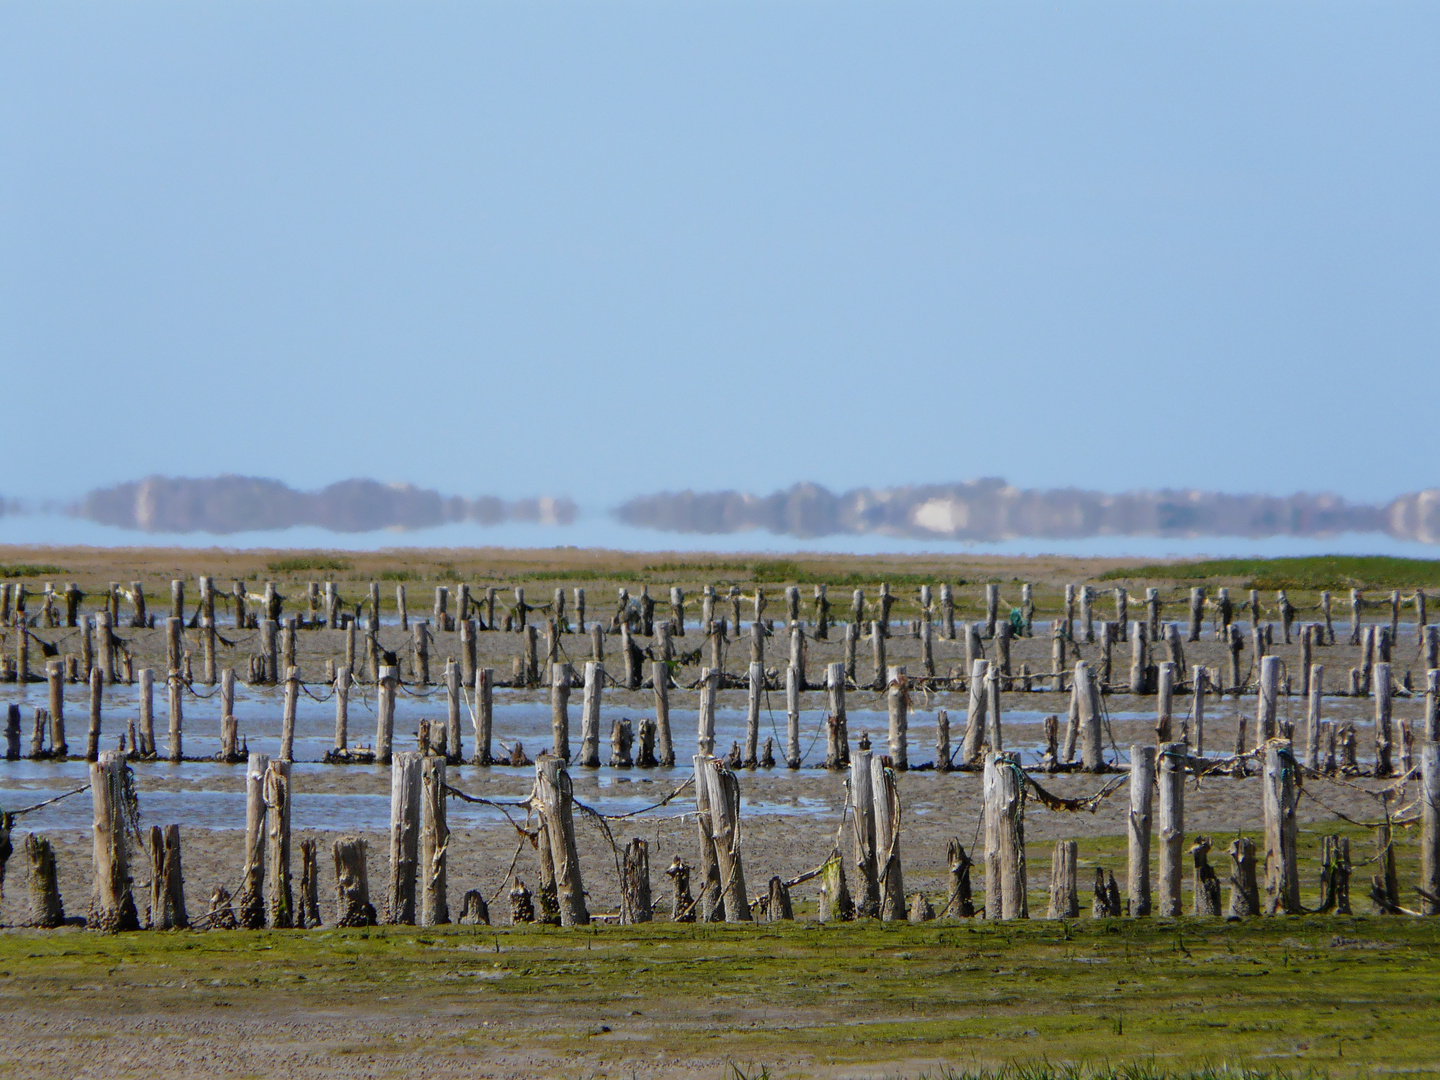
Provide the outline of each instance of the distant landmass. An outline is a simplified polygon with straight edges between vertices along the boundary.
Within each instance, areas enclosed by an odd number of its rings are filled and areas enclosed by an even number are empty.
[[[577,509],[573,501],[562,498],[538,498],[509,501],[487,496],[472,499],[444,494],[406,484],[389,485],[365,478],[341,481],[314,492],[303,492],[271,479],[226,475],[208,478],[151,477],[89,492],[72,510],[77,516],[99,523],[152,533],[203,533],[226,534],[310,525],[345,533],[391,529],[410,530],[457,522],[497,525],[510,520],[567,526],[575,520]]]
[[[1020,489],[996,477],[954,484],[854,489],[839,495],[810,482],[762,496],[733,491],[660,493],[631,499],[614,512],[626,524],[673,532],[717,534],[756,530],[804,538],[846,534],[873,534],[922,539],[997,541],[1015,538],[1079,539],[1106,536],[1203,537],[1326,537],[1346,533],[1382,533],[1402,540],[1440,543],[1440,488],[1402,496],[1385,505],[1351,503],[1330,494],[1298,494],[1286,497],[1226,494],[1193,490],[1143,491],[1115,494],[1077,489]]]

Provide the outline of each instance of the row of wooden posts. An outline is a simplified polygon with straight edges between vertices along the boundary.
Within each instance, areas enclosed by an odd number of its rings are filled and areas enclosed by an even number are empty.
[[[1105,771],[1103,686],[1093,665],[1083,659],[1055,680],[1057,688],[1068,683],[1071,707],[1062,734],[1058,717],[1047,718],[1045,764],[1051,768],[1068,767],[1078,754],[1084,771]],[[1404,772],[1414,743],[1440,738],[1440,668],[1427,671],[1423,713],[1414,725],[1392,717],[1397,691],[1390,664],[1380,659],[1363,676],[1374,702],[1375,776],[1392,775],[1397,745]],[[455,661],[447,661],[444,673],[446,719],[433,725],[432,746],[451,763],[463,762],[462,708],[471,713],[475,764],[493,765],[494,669],[477,668],[469,697]],[[607,678],[603,663],[585,663],[578,754],[570,744],[570,695],[577,682],[571,664],[555,662],[551,669],[552,755],[588,768],[600,766],[602,700]],[[666,768],[676,763],[669,712],[673,670],[659,659],[650,664],[655,717],[640,719],[637,731],[626,718],[612,721],[610,765]],[[350,747],[349,700],[353,682],[348,668],[338,667],[334,679],[335,739],[327,761],[389,763],[393,752],[396,697],[403,685],[396,666],[379,668],[374,745]],[[1330,772],[1359,770],[1354,724],[1335,725],[1323,717],[1325,666],[1313,663],[1304,670],[1301,691],[1306,700],[1304,754],[1306,767]],[[970,669],[966,725],[959,749],[961,766],[978,765],[985,749],[1002,750],[1002,692],[1007,682],[999,666],[978,658]],[[1156,664],[1156,732],[1158,743],[1168,742],[1177,724],[1193,755],[1204,757],[1206,701],[1211,675],[1203,665],[1193,668],[1188,713],[1177,714],[1178,670],[1172,660]],[[62,668],[54,661],[47,667],[48,709],[36,708],[28,757],[61,759],[68,757]],[[1260,659],[1253,738],[1257,747],[1282,732],[1281,700],[1289,691],[1282,658],[1268,654]],[[733,764],[746,767],[774,762],[773,741],[760,745],[761,716],[770,682],[762,661],[752,660],[748,670],[745,748],[734,747]],[[843,661],[826,665],[826,768],[843,768],[848,760],[847,678]],[[899,771],[910,767],[908,726],[913,685],[903,665],[886,668],[889,757]],[[138,708],[121,740],[134,758],[156,757],[153,671],[139,671]],[[793,661],[785,673],[786,766],[797,769],[801,762],[801,693],[811,688]],[[226,668],[220,682],[220,761],[239,762],[246,756],[234,710],[235,676]],[[182,761],[185,695],[194,693],[177,671],[167,679],[169,760]],[[298,703],[303,687],[297,666],[288,667],[284,684],[280,759],[292,760]],[[91,672],[85,759],[95,761],[101,749],[104,680],[98,667]],[[701,726],[712,725],[722,681],[717,668],[703,668],[698,682]],[[949,770],[953,761],[948,710],[938,709],[935,768]],[[14,761],[23,755],[20,707],[11,703],[6,724],[6,757]],[[1247,749],[1244,717],[1237,731],[1236,754]],[[518,743],[509,750],[510,764],[528,764]]]
[[[752,899],[747,889],[742,845],[740,781],[702,733],[693,765],[700,855],[698,897],[691,894],[691,869],[677,856],[666,873],[673,881],[672,919],[738,922],[793,918],[792,888],[819,877],[818,918],[827,921],[866,916],[924,921],[937,914],[927,896],[906,897],[901,856],[901,808],[894,764],[862,743],[849,760],[848,835],[817,868],[787,881],[772,876],[765,893]],[[321,925],[316,843],[303,841],[298,894],[291,874],[291,763],[251,753],[246,774],[246,856],[237,891],[215,888],[203,924],[210,927],[305,927]],[[1093,915],[1180,916],[1185,865],[1184,780],[1198,764],[1183,742],[1130,748],[1126,907],[1112,875],[1096,872]],[[446,867],[450,840],[445,802],[452,794],[443,756],[423,753],[398,753],[392,762],[391,819],[385,922],[430,925],[451,923]],[[1264,824],[1263,860],[1248,837],[1232,841],[1228,915],[1301,914],[1297,805],[1303,771],[1288,740],[1276,737],[1261,747]],[[143,921],[132,889],[131,838],[140,836],[137,798],[124,756],[106,751],[90,766],[94,813],[93,894],[87,925],[106,931],[139,929]],[[591,922],[575,836],[576,802],[565,761],[542,754],[530,798],[520,803],[537,828],[522,830],[538,852],[540,919],[570,926]],[[995,920],[1030,917],[1025,827],[1026,789],[1037,786],[1013,754],[990,750],[984,757],[984,916]],[[1381,828],[1370,898],[1379,912],[1440,915],[1440,743],[1430,739],[1419,756],[1421,869],[1418,911],[1404,906],[1396,875],[1390,825]],[[185,906],[178,825],[150,829],[151,876],[148,925],[161,929],[191,924]],[[335,925],[361,927],[381,920],[370,894],[365,840],[346,836],[334,841]],[[653,919],[648,846],[637,837],[615,856],[620,869],[620,921],[636,923]],[[28,840],[32,923],[52,927],[64,921],[51,845],[33,834]],[[1061,840],[1054,846],[1048,917],[1073,919],[1081,912],[1077,841]],[[1325,837],[1319,911],[1349,912],[1350,860],[1346,837]],[[1220,915],[1222,884],[1208,861],[1212,841],[1200,835],[1190,844],[1193,914]],[[971,860],[958,840],[948,850],[950,887],[941,915],[968,917],[977,914],[970,883]],[[512,922],[535,920],[535,896],[516,875],[509,893]],[[458,922],[490,922],[489,903],[473,889],[464,898]],[[1151,878],[1151,851],[1158,807],[1158,878]]]
[[[435,586],[433,613],[437,629],[453,629],[476,612],[482,629],[500,629],[505,617],[513,630],[524,626],[529,612],[547,610],[560,622],[566,623],[566,589],[556,588],[549,604],[530,605],[523,586],[514,587],[514,606],[498,602],[499,586],[484,587],[483,598],[466,583],[455,586],[457,614],[449,614],[450,586]],[[1250,589],[1245,600],[1236,603],[1227,587],[1216,588],[1213,600],[1204,585],[1189,588],[1188,609],[1189,641],[1199,641],[1208,609],[1222,632],[1247,609],[1253,626],[1261,622],[1262,612],[1279,614],[1287,644],[1298,610],[1284,590],[1277,591],[1273,608],[1263,609],[1259,590]],[[236,580],[229,594],[217,593],[212,576],[198,577],[199,600],[192,613],[192,627],[208,617],[213,623],[217,597],[231,605],[235,628],[253,627],[260,618],[279,622],[286,602],[273,581],[265,583],[261,594],[251,593],[246,582]],[[1389,608],[1391,639],[1398,640],[1402,605],[1412,605],[1419,629],[1428,623],[1427,593],[1417,588],[1407,595],[1393,588],[1384,600],[1370,600],[1360,588],[1349,591],[1349,641],[1357,645],[1365,608]],[[306,625],[340,628],[349,613],[335,581],[306,583]],[[702,628],[713,622],[716,603],[730,601],[735,625],[740,625],[742,600],[750,600],[756,622],[763,621],[768,602],[764,586],[758,584],[748,597],[735,585],[722,597],[712,584],[702,587]],[[1066,628],[1081,624],[1083,641],[1095,642],[1097,587],[1067,583],[1063,592]],[[44,583],[36,625],[60,626],[59,606],[63,595],[64,625],[75,627],[84,595],[73,581],[58,594],[52,581]],[[955,594],[952,584],[920,585],[917,598],[925,622],[939,620],[945,638],[955,639]],[[141,581],[125,585],[111,581],[106,591],[106,609],[115,627],[121,626],[122,597],[131,607],[130,627],[153,626]],[[639,619],[649,637],[657,604],[645,584],[633,599],[627,587],[617,588],[618,608],[610,623]],[[25,583],[0,583],[0,621],[8,625],[15,614],[26,612],[27,596]],[[998,583],[984,585],[984,636],[993,637],[1004,614]],[[827,585],[816,584],[813,599],[814,625],[823,639],[832,620]],[[888,583],[881,583],[869,608],[887,631],[896,599]],[[1157,635],[1165,601],[1157,587],[1145,589],[1146,624],[1153,639]],[[686,599],[683,587],[669,587],[670,616],[678,635],[685,635]],[[1333,593],[1323,590],[1314,609],[1322,616],[1327,643],[1335,643]],[[1129,626],[1129,589],[1113,587],[1114,623],[1123,630]],[[1035,615],[1032,585],[1023,583],[1017,612],[1027,635]],[[186,618],[185,581],[171,580],[170,617]],[[788,622],[800,621],[801,597],[797,585],[783,589]],[[381,606],[379,582],[370,582],[366,599],[354,605],[356,616],[367,604],[373,618]],[[572,592],[579,633],[586,632],[586,589],[578,586]],[[863,588],[852,591],[851,623],[864,623],[867,607]],[[396,612],[403,629],[409,622],[406,585],[396,585]]]

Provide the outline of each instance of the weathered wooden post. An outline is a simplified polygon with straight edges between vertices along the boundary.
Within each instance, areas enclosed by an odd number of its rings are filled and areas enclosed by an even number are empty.
[[[91,762],[98,761],[100,752],[99,747],[101,735],[101,715],[103,684],[100,670],[96,668],[90,672],[89,699],[89,721],[86,750],[86,761]]]
[[[93,803],[93,876],[94,886],[89,923],[92,928],[110,933],[139,929],[138,916],[133,896],[131,875],[129,871],[129,832],[126,809],[130,802],[131,787],[128,769],[123,755],[116,751],[105,751],[89,766]]]
[[[953,586],[947,582],[939,585],[939,597],[941,613],[942,637],[946,640],[955,640],[956,634],[955,628]]]
[[[708,758],[714,751],[717,700],[719,689],[719,672],[712,668],[702,668],[700,680],[700,696],[697,717],[697,752]],[[697,784],[703,781],[697,773]]]
[[[708,825],[714,848],[725,918],[726,922],[747,922],[751,920],[740,846],[740,793],[738,780],[720,759],[713,758],[697,759],[697,781],[706,784]]]
[[[999,591],[999,585],[992,583],[985,585],[985,602],[986,610],[984,635],[988,639],[995,636],[998,619]]]
[[[408,631],[410,628],[406,598],[406,586],[402,583],[396,585],[396,604],[399,626],[402,631]]]
[[[1440,668],[1440,625],[1424,627],[1424,665],[1427,671]]]
[[[555,756],[541,754],[536,762],[535,804],[545,826],[541,841],[548,840],[554,870],[557,902],[562,926],[589,925],[590,919],[586,904],[573,822],[573,798],[571,782],[564,762]]]
[[[899,846],[900,806],[894,770],[887,766],[885,759],[872,757],[870,762],[871,776],[871,792],[874,803],[875,852],[879,894],[879,914],[882,921],[904,921],[906,916],[903,876]]]
[[[887,695],[890,757],[896,771],[908,770],[908,740],[909,686],[905,666],[890,666],[887,671]]]
[[[1131,905],[1131,914],[1137,916],[1149,916],[1152,910],[1149,856],[1153,821],[1151,805],[1155,783],[1156,752],[1154,746],[1137,746],[1131,747],[1130,792],[1130,812],[1128,820],[1128,859],[1127,892]]]
[[[523,650],[524,684],[528,687],[535,687],[539,685],[538,630],[534,625],[527,625],[522,629],[523,639]]]
[[[459,622],[458,627],[461,657],[460,676],[463,685],[470,685],[473,681],[477,658],[476,639],[477,631],[475,621],[471,619],[464,619]]]
[[[275,620],[266,618],[260,620],[259,625],[263,670],[261,674],[261,683],[272,685],[278,682],[279,668],[278,635],[278,625]],[[170,666],[174,670],[178,663],[177,659],[172,657]]]
[[[1189,597],[1189,615],[1188,640],[1193,642],[1201,640],[1205,599],[1205,588],[1201,587],[1191,587]]]
[[[422,799],[422,758],[416,752],[402,752],[394,755],[391,764],[390,854],[388,894],[388,922],[413,926],[416,919],[417,881],[421,803]]]
[[[173,763],[178,763],[182,760],[183,694],[185,687],[183,680],[178,672],[172,670],[167,677],[168,703],[168,758]]]
[[[988,749],[997,752],[1003,750],[1001,701],[1001,674],[992,664],[985,681],[986,703],[985,741]]]
[[[1013,755],[992,751],[985,756],[983,783],[985,814],[986,919],[1028,919],[1027,880],[1025,855],[1022,776],[1018,762]]]
[[[116,682],[115,642],[110,613],[103,610],[96,614],[95,619],[96,630],[95,634],[99,648],[98,665],[106,682],[112,683]],[[177,651],[176,658],[171,666],[178,669],[179,664]],[[178,640],[178,624],[175,636]],[[22,634],[20,638],[27,636]]]
[[[446,760],[458,763],[463,760],[463,752],[461,730],[461,676],[459,668],[453,660],[447,658],[444,676],[446,691],[447,715],[444,745]]]
[[[1320,664],[1312,664],[1309,671],[1304,763],[1306,768],[1313,770],[1318,767],[1320,728],[1322,720],[1322,709],[1325,667]]]
[[[1440,744],[1428,737],[1421,747],[1421,912],[1426,915],[1440,915]]]
[[[1374,696],[1376,757],[1375,776],[1384,777],[1392,775],[1392,739],[1391,666],[1387,663],[1377,663],[1374,668]]]
[[[1023,637],[1033,637],[1033,622],[1035,607],[1033,600],[1033,586],[1028,582],[1021,585],[1021,612],[1023,628]]]
[[[764,669],[762,664],[752,661],[749,666],[748,677],[747,711],[745,745],[743,764],[745,768],[756,768],[757,762],[760,712],[761,700],[764,688]]]
[[[347,668],[342,667],[337,670],[333,685],[336,707],[334,751],[343,755],[348,749],[348,701],[352,678],[351,674]]]
[[[1051,690],[1056,693],[1063,692],[1064,686],[1064,675],[1067,659],[1067,640],[1062,623],[1057,619],[1052,626],[1052,681]]]
[[[825,768],[833,770],[842,768],[850,759],[848,739],[848,720],[846,712],[845,685],[846,672],[844,663],[832,663],[827,665],[826,674],[829,715],[827,722],[827,750]]]
[[[1197,916],[1219,916],[1221,909],[1221,889],[1217,875],[1207,861],[1212,845],[1210,837],[1198,834],[1190,850],[1193,862],[1192,892],[1193,896],[1193,913]]]
[[[1205,696],[1208,680],[1207,668],[1197,664],[1192,671],[1192,706],[1191,729],[1187,734],[1188,742],[1196,757],[1203,757],[1205,713]]]
[[[1115,614],[1114,622],[1118,633],[1118,641],[1124,643],[1127,639],[1127,634],[1129,626],[1128,613],[1128,590],[1123,587],[1116,587],[1113,591]]]
[[[395,695],[398,678],[398,671],[394,666],[384,665],[378,669],[377,708],[377,731],[375,743],[375,763],[381,765],[391,765],[394,724]]]
[[[621,900],[621,923],[628,925],[653,922],[653,905],[651,896],[648,845],[642,838],[635,837],[625,846],[622,863]]]
[[[568,762],[570,755],[568,703],[571,689],[572,669],[569,663],[555,663],[551,671],[551,692],[552,734],[553,738],[552,753],[560,759]],[[587,676],[586,693],[586,706],[589,707],[589,681]]]
[[[1296,765],[1289,745],[1275,744],[1267,748],[1265,756],[1264,785],[1264,809],[1266,844],[1265,857],[1266,896],[1268,913],[1301,914],[1297,855],[1296,786]]]
[[[1094,606],[1095,592],[1091,586],[1085,585],[1080,588],[1080,616],[1083,642],[1092,643],[1096,640],[1094,625]]]
[[[828,599],[827,586],[823,583],[814,585],[814,637],[818,640],[828,640],[831,620],[830,609],[830,603]]]
[[[1160,854],[1159,863],[1159,915],[1163,917],[1179,917],[1182,913],[1182,889],[1184,838],[1183,794],[1188,748],[1184,742],[1172,742],[1159,749],[1159,773],[1158,786]]]
[[[786,760],[787,768],[798,769],[801,762],[800,739],[800,676],[792,665],[786,671],[786,701],[787,723]]]
[[[1242,633],[1237,625],[1231,624],[1227,630],[1229,664],[1228,683],[1232,693],[1237,696],[1240,692],[1242,678],[1240,668],[1240,658],[1244,641]]]
[[[290,790],[291,762],[271,759],[266,768],[263,791],[266,810],[266,905],[271,926],[277,928],[292,928],[295,922],[291,867],[291,803]]]
[[[886,659],[886,631],[882,623],[877,620],[871,623],[871,636],[874,674],[870,684],[875,690],[879,691],[884,689],[887,664]]]
[[[968,698],[967,723],[962,746],[962,763],[971,767],[980,761],[986,732],[985,725],[988,708],[987,683],[989,672],[989,662],[978,658],[971,666]]]
[[[1278,728],[1278,710],[1279,682],[1282,663],[1282,658],[1275,656],[1266,656],[1260,659],[1260,674],[1257,698],[1255,745],[1257,749],[1276,736]]]
[[[417,619],[411,628],[412,634],[415,676],[421,686],[430,686],[429,643],[430,637],[428,620]]]
[[[858,683],[856,658],[858,642],[860,631],[858,624],[846,623],[844,631],[844,669],[847,678]]]
[[[494,669],[486,667],[476,669],[474,692],[475,690],[476,705],[473,719],[475,731],[476,748],[474,760],[477,765],[486,766],[493,764],[492,748],[493,726],[493,695]]]
[[[1427,742],[1440,740],[1440,670],[1431,668],[1426,674],[1426,688],[1424,721],[1422,725],[1423,741]]]
[[[599,751],[601,715],[601,702],[605,675],[603,665],[595,661],[587,661],[585,665],[582,716],[581,747],[578,765],[587,768],[598,768],[600,764]],[[568,758],[568,733],[566,750]]]
[[[448,829],[446,807],[446,760],[438,755],[425,756],[421,764],[420,900],[420,926],[444,925],[450,922],[447,897],[447,854],[450,835]]]
[[[938,709],[936,713],[936,752],[935,769],[941,773],[952,771],[950,734],[948,712],[944,709]]]
[[[1174,686],[1176,666],[1173,662],[1166,661],[1159,664],[1157,668],[1157,710],[1156,729],[1157,743],[1162,745],[1172,740]]]
[[[1137,620],[1131,628],[1131,663],[1129,683],[1129,693],[1136,695],[1142,694],[1146,691],[1148,668],[1146,624]]]
[[[654,661],[652,665],[652,685],[655,699],[656,715],[656,726],[658,745],[657,764],[662,767],[669,768],[674,766],[675,761],[669,712],[668,692],[670,680],[669,666],[664,661]]]
[[[1082,764],[1083,769],[1088,772],[1103,772],[1106,766],[1104,761],[1098,690],[1088,663],[1082,660],[1076,663],[1073,676],[1078,719]]]
[[[790,627],[790,666],[796,670],[799,677],[802,690],[808,688],[805,676],[806,670],[806,648],[803,627],[797,622]]]
[[[1052,861],[1048,919],[1079,918],[1078,878],[1078,843],[1073,840],[1058,840],[1055,845]]]
[[[592,661],[599,663],[604,663],[604,627],[598,622],[590,628],[592,648]]]
[[[370,901],[367,860],[367,842],[362,838],[343,836],[333,843],[333,852],[336,886],[336,909],[335,924],[340,927],[354,927],[375,925],[376,913]]]
[[[1256,877],[1256,863],[1254,842],[1245,837],[1237,837],[1230,844],[1231,872],[1229,881],[1231,888],[1229,909],[1227,914],[1229,918],[1239,918],[1261,914]]]
[[[1146,587],[1146,625],[1148,640],[1156,643],[1160,638],[1160,621],[1161,603],[1158,589],[1153,587]]]
[[[682,637],[686,636],[686,619],[685,596],[683,589],[678,586],[671,586],[670,591],[670,599],[672,627],[672,631],[675,636]]]
[[[1355,646],[1361,644],[1361,612],[1364,601],[1360,590],[1351,588],[1350,593],[1350,615],[1349,644]]]

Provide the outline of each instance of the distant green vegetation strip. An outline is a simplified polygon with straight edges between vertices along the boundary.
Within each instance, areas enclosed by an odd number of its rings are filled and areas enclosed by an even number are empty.
[[[11,578],[22,578],[37,577],[49,574],[60,574],[65,572],[64,568],[48,564],[0,564],[0,577]]]
[[[1269,589],[1301,589],[1400,588],[1440,586],[1440,561],[1377,556],[1315,556],[1271,559],[1231,559],[1155,564],[1118,568],[1102,574],[1099,580],[1155,580],[1200,581],[1211,579],[1239,579],[1246,588]]]

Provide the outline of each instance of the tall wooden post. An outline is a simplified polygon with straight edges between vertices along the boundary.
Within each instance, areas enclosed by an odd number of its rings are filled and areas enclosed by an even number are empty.
[[[1424,915],[1440,915],[1440,743],[1427,738],[1421,749],[1421,902],[1420,909]]]
[[[266,913],[265,892],[266,835],[265,830],[266,812],[265,785],[270,759],[268,755],[251,751],[246,770],[246,852],[239,896],[239,923],[245,929],[256,929],[264,926]]]
[[[492,750],[493,724],[493,692],[494,672],[493,668],[477,668],[475,678],[475,694],[476,702],[474,720],[476,747],[474,760],[477,765],[488,766],[493,763]]]
[[[745,744],[743,763],[745,768],[756,768],[757,762],[761,700],[764,688],[764,672],[763,665],[753,661],[749,666],[748,677],[747,712]]]
[[[993,751],[985,755],[983,786],[985,813],[986,919],[1028,919],[1027,879],[1024,837],[1022,782],[1018,763],[1013,755]]]
[[[264,798],[266,810],[266,903],[271,927],[288,929],[296,924],[291,869],[291,800],[290,789],[291,763],[287,760],[271,760],[267,765],[264,782]]]
[[[985,725],[988,703],[986,684],[989,673],[989,661],[977,658],[971,666],[968,699],[967,724],[962,747],[962,760],[965,765],[973,765],[980,761],[985,734]]]
[[[420,926],[444,925],[450,922],[447,898],[447,859],[449,836],[446,807],[446,760],[438,755],[429,755],[423,759],[421,767],[421,796],[422,802],[420,860]]]
[[[670,680],[670,668],[664,661],[653,661],[652,666],[652,684],[655,701],[656,717],[656,729],[658,745],[657,765],[668,768],[675,766],[675,759],[669,711],[668,693]]]
[[[412,751],[394,754],[392,763],[390,843],[389,922],[410,925],[415,923],[416,911],[422,768],[420,755]]]
[[[1159,860],[1159,897],[1158,914],[1163,917],[1178,917],[1183,913],[1181,892],[1184,868],[1184,825],[1183,802],[1185,773],[1188,749],[1184,742],[1172,742],[1160,748],[1158,786],[1160,855]]]
[[[848,720],[846,711],[845,690],[846,671],[843,663],[830,663],[826,670],[829,716],[827,723],[827,750],[825,768],[833,770],[841,768],[850,760],[848,738]]]
[[[395,696],[398,672],[394,666],[385,665],[378,668],[377,713],[377,731],[375,743],[375,763],[381,765],[391,765],[394,724]]]
[[[890,755],[894,768],[898,771],[908,770],[908,738],[909,690],[906,668],[902,666],[890,666],[887,671],[887,695]]]
[[[1376,663],[1374,670],[1374,697],[1376,757],[1375,776],[1382,777],[1391,775],[1393,771],[1392,758],[1393,737],[1392,732],[1392,688],[1390,663]]]
[[[1131,904],[1131,914],[1135,916],[1151,915],[1152,905],[1149,858],[1153,821],[1151,804],[1154,792],[1156,755],[1154,746],[1137,746],[1131,747],[1130,796],[1130,812],[1128,820],[1128,860],[1127,891]]]
[[[1083,769],[1088,772],[1101,772],[1105,770],[1098,692],[1087,661],[1076,662],[1074,673],[1075,698],[1077,706],[1082,764]]]
[[[1260,662],[1260,674],[1257,701],[1255,744],[1257,749],[1276,736],[1278,729],[1278,708],[1279,686],[1282,659],[1277,656],[1264,656]]]
[[[552,754],[567,762],[570,756],[569,725],[568,705],[571,688],[572,669],[569,663],[555,663],[551,671],[551,691],[552,733],[553,739]],[[589,681],[587,677],[586,694],[587,709],[589,704]]]
[[[1296,784],[1297,768],[1289,745],[1273,744],[1266,749],[1263,785],[1266,846],[1265,853],[1265,888],[1268,913],[1296,914],[1301,912],[1297,855]]]
[[[886,766],[884,758],[871,758],[871,791],[874,802],[875,848],[877,874],[879,885],[879,911],[882,921],[904,921],[906,915],[905,894],[899,845],[900,805],[894,770]]]
[[[707,786],[708,811],[720,881],[720,891],[727,922],[750,922],[751,918],[740,847],[740,793],[738,780],[720,759],[711,758],[702,763],[701,773]]]
[[[123,755],[116,751],[105,751],[89,766],[93,808],[93,873],[94,889],[89,926],[109,933],[140,929],[129,869],[129,830],[126,818],[129,795],[128,769]]]
[[[586,904],[573,822],[573,798],[571,782],[564,762],[555,756],[541,754],[536,763],[535,802],[545,825],[543,840],[548,839],[555,874],[556,896],[562,926],[588,925],[590,920]]]
[[[598,768],[600,764],[599,752],[601,713],[601,703],[604,681],[604,666],[594,661],[587,661],[584,670],[584,693],[582,711],[581,749],[578,763],[581,767]]]

